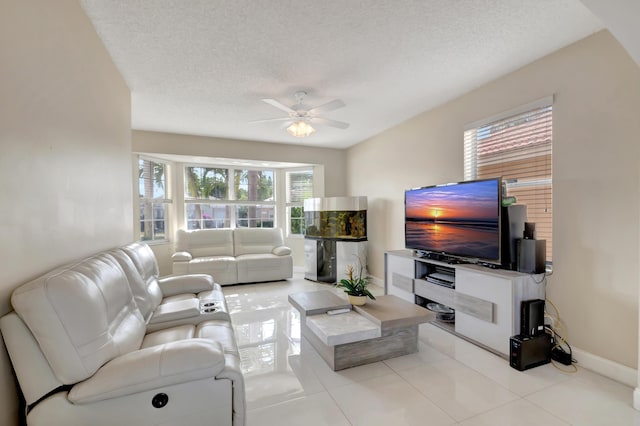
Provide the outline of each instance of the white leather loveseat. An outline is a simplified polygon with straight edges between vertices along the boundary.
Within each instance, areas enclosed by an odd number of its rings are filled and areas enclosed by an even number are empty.
[[[172,256],[174,274],[197,273],[212,274],[216,283],[223,285],[230,284],[275,281],[291,278],[293,274],[293,260],[290,248],[285,246],[282,230],[278,228],[238,228],[230,229],[178,230],[176,244],[176,251]]]
[[[11,302],[14,310],[0,319],[1,331],[27,405],[27,425],[160,425],[200,425],[207,424],[243,426],[245,421],[244,385],[236,343],[220,288],[205,276],[173,277],[163,282],[156,277],[157,265],[154,257],[148,257],[150,250],[143,244],[132,244],[60,267],[17,288],[12,295]],[[202,311],[197,315],[179,304],[186,300],[199,300]],[[161,319],[163,305],[172,315]],[[148,329],[156,314],[155,332]],[[210,303],[216,304],[217,308],[206,307]]]

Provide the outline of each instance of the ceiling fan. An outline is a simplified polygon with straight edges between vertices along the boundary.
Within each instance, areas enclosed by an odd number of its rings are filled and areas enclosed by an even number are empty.
[[[279,109],[287,113],[287,117],[252,121],[252,123],[273,122],[292,122],[286,129],[291,135],[298,137],[303,137],[311,135],[315,130],[311,124],[316,124],[325,125],[342,129],[347,129],[350,124],[319,116],[322,114],[346,106],[342,100],[336,99],[316,107],[312,108],[303,103],[308,92],[303,91],[299,91],[294,94],[296,100],[296,104],[289,107],[274,99],[262,99],[262,101]]]

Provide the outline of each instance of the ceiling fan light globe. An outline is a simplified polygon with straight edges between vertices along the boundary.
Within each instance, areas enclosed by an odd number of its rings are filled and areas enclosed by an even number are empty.
[[[293,123],[286,129],[288,133],[295,137],[299,137],[300,138],[309,136],[315,132],[315,129],[309,124],[304,121],[297,121]]]

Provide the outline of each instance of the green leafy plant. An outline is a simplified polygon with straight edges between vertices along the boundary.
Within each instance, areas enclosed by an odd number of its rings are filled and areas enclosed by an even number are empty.
[[[362,276],[364,267],[360,265],[358,274],[354,277],[354,266],[348,265],[346,272],[346,278],[340,280],[335,286],[338,287],[343,288],[345,293],[352,296],[366,296],[374,300],[376,299],[367,288],[370,278]]]

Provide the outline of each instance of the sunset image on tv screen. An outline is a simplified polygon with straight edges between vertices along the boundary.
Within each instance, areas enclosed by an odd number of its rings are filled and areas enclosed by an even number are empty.
[[[456,184],[421,188],[405,191],[405,226],[406,248],[493,260],[499,259],[500,239],[499,225],[500,215],[499,179],[465,182]]]

